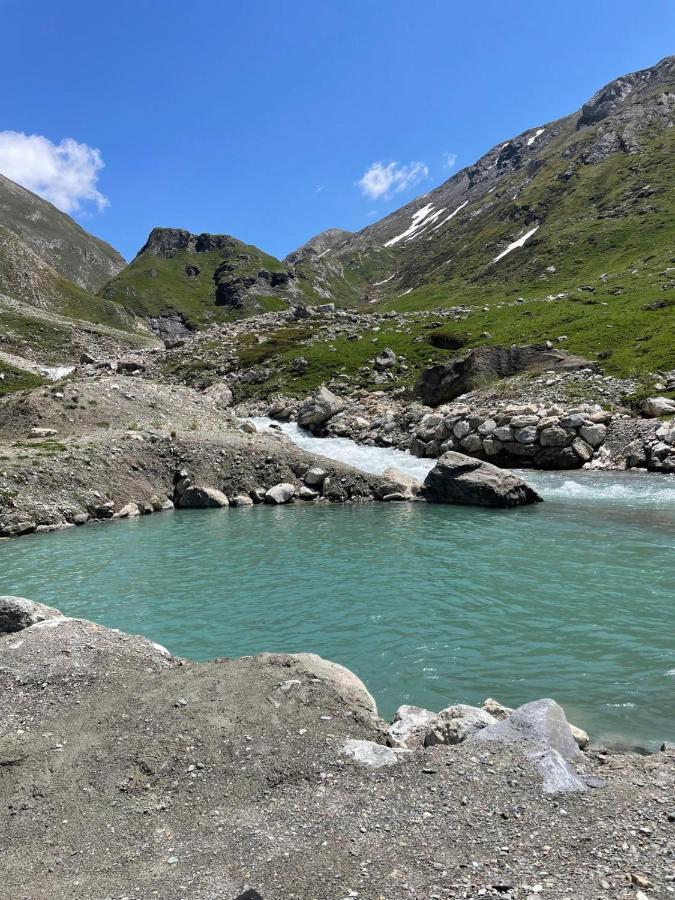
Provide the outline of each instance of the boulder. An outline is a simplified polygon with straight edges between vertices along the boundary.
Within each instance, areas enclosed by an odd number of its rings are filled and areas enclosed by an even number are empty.
[[[565,447],[573,440],[574,434],[558,426],[551,426],[542,430],[539,435],[539,440],[542,447]]]
[[[252,506],[254,502],[250,496],[246,495],[237,495],[229,499],[229,503],[231,507],[239,508]]]
[[[587,368],[597,372],[597,367],[587,359],[545,345],[477,347],[447,364],[437,364],[423,371],[414,389],[415,395],[425,404],[435,406],[449,401],[487,382],[524,372],[571,371]]]
[[[641,410],[643,416],[650,418],[655,418],[666,415],[671,415],[675,414],[675,401],[665,397],[654,397],[645,399],[642,403]]]
[[[463,704],[459,704],[444,709],[429,723],[424,739],[424,746],[432,746],[440,744],[451,745],[460,743],[478,731],[498,722],[492,715],[483,709]]]
[[[437,714],[430,710],[411,705],[402,705],[397,710],[388,729],[389,742],[392,746],[408,748],[421,743],[430,723],[436,718]]]
[[[140,516],[141,511],[137,503],[132,501],[123,506],[116,515],[117,518],[128,518]]]
[[[393,367],[396,365],[397,357],[393,350],[389,348],[384,348],[380,354],[375,359],[374,367],[378,370],[383,371]]]
[[[327,472],[319,467],[312,466],[306,473],[303,480],[308,487],[320,487],[323,483],[327,476]]]
[[[225,507],[229,506],[229,502],[226,496],[218,490],[213,488],[194,485],[190,485],[183,490],[178,499],[177,506],[181,508],[208,508]]]
[[[219,409],[228,409],[233,404],[233,392],[226,383],[218,382],[208,387],[204,392],[205,396],[209,397]]]
[[[299,426],[304,427],[323,425],[344,408],[344,401],[323,386],[303,402],[298,411],[297,422]]]
[[[62,617],[62,613],[58,610],[37,602],[27,599],[9,595],[2,595],[0,599],[0,634],[18,632],[38,623],[53,618]]]
[[[342,745],[342,754],[349,757],[359,764],[371,768],[379,768],[396,764],[401,750],[378,744],[372,741],[349,739]]]
[[[541,497],[527,484],[508,470],[501,469],[489,463],[480,461],[456,452],[450,451],[439,458],[438,462],[425,479],[422,491],[427,500],[431,502],[506,508],[541,501]]]
[[[279,483],[266,491],[264,498],[264,502],[274,505],[282,505],[291,501],[296,493],[296,489],[294,485],[289,483]]]
[[[582,426],[579,433],[582,439],[593,448],[599,447],[605,439],[607,430],[605,425],[600,423],[595,424],[587,424]]]
[[[482,742],[491,741],[519,745],[527,757],[543,777],[543,789],[545,793],[561,793],[585,791],[587,787],[570,764],[581,754],[563,710],[554,700],[546,698],[522,705],[513,711],[508,717],[473,734],[471,740]]]

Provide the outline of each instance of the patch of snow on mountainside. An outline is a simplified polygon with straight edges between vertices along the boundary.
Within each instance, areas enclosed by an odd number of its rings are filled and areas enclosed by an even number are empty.
[[[422,224],[434,209],[433,204],[429,203],[413,214],[411,225],[403,232],[385,243],[384,247],[390,247],[409,237],[422,226]]]
[[[467,205],[469,201],[466,200],[448,216],[440,223],[433,228],[434,231],[440,228],[448,222]]]
[[[446,209],[445,206],[426,218],[421,228],[405,241],[407,243],[415,239],[425,232],[428,227],[433,224]]]
[[[527,141],[527,146],[531,146],[538,137],[543,133],[545,129],[543,128],[539,128]]]
[[[372,284],[375,286],[383,285],[391,280],[395,277],[397,273],[393,274],[387,278],[381,281],[375,282]]]
[[[533,236],[540,226],[539,224],[515,241],[510,244],[500,253],[491,262],[496,263],[512,251],[519,248],[522,248],[528,239]]]

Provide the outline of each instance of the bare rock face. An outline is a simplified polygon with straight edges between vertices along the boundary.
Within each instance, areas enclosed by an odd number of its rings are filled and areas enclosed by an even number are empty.
[[[536,491],[511,472],[456,452],[450,451],[439,458],[437,464],[428,474],[422,489],[423,494],[429,502],[507,508],[541,501],[542,499]]]
[[[344,408],[344,402],[323,385],[316,393],[305,400],[299,409],[297,419],[299,427],[319,426],[323,425]]]
[[[431,406],[437,406],[472,390],[480,384],[524,372],[563,371],[574,371],[586,368],[597,371],[597,366],[585,358],[573,355],[563,350],[553,349],[543,345],[505,347],[499,346],[474,348],[462,356],[446,364],[437,364],[423,371],[415,387],[415,394],[424,403]]]
[[[40,603],[23,598],[8,595],[0,596],[0,634],[18,632],[46,620],[62,616],[60,611]]]

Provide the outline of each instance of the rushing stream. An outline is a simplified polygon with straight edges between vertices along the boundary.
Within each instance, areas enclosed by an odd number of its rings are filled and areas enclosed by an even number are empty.
[[[555,473],[525,473],[548,502],[508,511],[414,504],[320,505],[174,512],[0,543],[0,590],[52,604],[65,612],[150,637],[176,653],[200,659],[273,651],[312,651],[347,665],[363,678],[387,717],[404,701],[439,709],[453,702],[479,703],[488,695],[510,705],[549,695],[564,705],[571,720],[590,731],[593,737],[654,747],[664,740],[675,740],[675,479],[667,476],[593,472]],[[316,439],[287,423],[282,429],[302,447],[377,472],[392,464],[422,478],[432,463],[392,450],[358,446],[345,439]]]

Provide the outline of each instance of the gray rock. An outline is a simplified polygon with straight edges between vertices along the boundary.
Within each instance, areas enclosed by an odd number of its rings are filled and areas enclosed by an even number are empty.
[[[424,746],[433,746],[438,744],[451,745],[460,743],[478,731],[496,723],[498,720],[485,710],[467,705],[460,704],[443,709],[429,724],[428,729],[424,737]]]
[[[577,436],[572,443],[572,448],[582,462],[587,462],[591,460],[593,456],[593,448],[581,438]]]
[[[602,444],[605,439],[607,430],[604,424],[599,423],[597,424],[588,424],[581,427],[579,433],[582,439],[593,448],[596,448]]]
[[[380,354],[375,358],[375,368],[379,370],[386,370],[395,366],[397,359],[396,354],[389,348],[384,348]]]
[[[204,392],[205,395],[212,399],[217,408],[224,409],[229,408],[233,402],[233,394],[228,385],[222,382],[218,382],[208,387]]]
[[[306,473],[303,480],[304,480],[305,484],[311,487],[321,486],[327,476],[327,472],[319,467],[312,466]]]
[[[469,434],[471,430],[469,423],[463,420],[458,422],[457,422],[453,428],[453,433],[455,437],[461,440]]]
[[[440,457],[436,465],[428,474],[423,486],[423,495],[431,502],[463,504],[505,508],[541,501],[541,497],[528,485],[508,470],[504,470],[486,462],[482,462],[455,452],[449,452]]]
[[[463,450],[465,450],[471,454],[483,452],[483,442],[481,438],[478,434],[469,434],[461,440],[460,444]]]
[[[538,434],[536,426],[525,426],[527,427],[518,428],[515,432],[515,438],[517,442],[525,444],[535,443]]]
[[[282,505],[291,501],[296,493],[296,487],[292,484],[282,482],[267,490],[264,496],[264,501],[269,504],[276,505]]]
[[[533,761],[544,780],[544,791],[548,793],[582,791],[586,790],[586,785],[578,776],[570,764],[579,757],[580,752],[563,710],[554,700],[546,698],[522,705],[512,712],[507,718],[472,735],[471,741],[493,741],[520,745],[527,758]]]
[[[389,741],[392,746],[408,748],[415,744],[421,744],[425,733],[437,714],[430,710],[411,705],[402,705],[397,710],[388,729]]]
[[[298,493],[299,499],[306,501],[310,501],[315,499],[320,496],[318,491],[304,484],[300,489]]]
[[[643,416],[650,418],[656,418],[665,415],[670,415],[675,414],[675,401],[664,397],[655,397],[651,398],[647,398],[642,402],[641,409]]]
[[[27,599],[9,595],[2,595],[0,599],[0,634],[17,632],[43,621],[54,618],[62,617],[64,615],[59,610]]]
[[[225,507],[229,506],[229,502],[226,496],[220,491],[213,488],[194,485],[189,485],[180,495],[177,505],[181,508],[206,508]]]
[[[380,768],[396,764],[402,750],[378,744],[372,741],[349,739],[342,746],[342,754],[349,757],[359,764],[371,768]]]
[[[542,447],[565,447],[573,440],[573,434],[558,426],[552,426],[542,430],[539,435],[539,440]]]
[[[251,497],[247,495],[237,495],[229,499],[230,506],[232,507],[239,508],[248,507],[253,505],[253,501]]]
[[[344,408],[344,401],[329,390],[323,385],[316,393],[305,400],[300,407],[297,418],[298,425],[305,427],[316,425],[323,425]]]
[[[117,518],[128,518],[140,516],[141,512],[138,504],[132,501],[123,506],[116,515]]]

